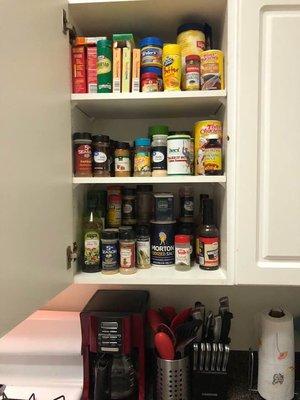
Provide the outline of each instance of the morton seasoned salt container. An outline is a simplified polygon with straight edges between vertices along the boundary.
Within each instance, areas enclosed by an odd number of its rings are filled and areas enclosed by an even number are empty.
[[[175,229],[176,221],[172,221],[168,222],[164,221],[150,221],[151,237],[151,264],[155,266],[164,266],[173,265],[175,262],[175,241],[174,243],[175,235]]]
[[[190,148],[191,137],[188,135],[182,135],[172,135],[168,136],[167,143],[167,169],[168,175],[191,175],[191,164],[192,164]]]
[[[199,121],[195,123],[194,127],[195,149],[195,175],[205,175],[204,164],[204,160],[205,146],[208,141],[207,137],[213,133],[219,136],[220,143],[222,143],[222,122],[218,120],[202,120],[204,121]]]

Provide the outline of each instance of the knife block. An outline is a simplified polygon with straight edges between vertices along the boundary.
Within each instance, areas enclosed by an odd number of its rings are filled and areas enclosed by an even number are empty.
[[[228,373],[219,371],[193,371],[192,376],[192,400],[200,400],[212,399],[227,400],[228,384]]]

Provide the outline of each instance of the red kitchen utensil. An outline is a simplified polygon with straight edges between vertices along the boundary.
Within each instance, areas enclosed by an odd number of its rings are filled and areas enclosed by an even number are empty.
[[[170,338],[175,348],[176,344],[176,337],[174,333],[170,327],[168,325],[164,324],[160,324],[158,327],[157,332],[163,332],[167,334]]]
[[[171,323],[171,322],[176,315],[176,311],[174,307],[170,306],[165,306],[160,309],[161,314]]]
[[[166,333],[162,332],[159,332],[155,334],[154,341],[155,347],[158,354],[160,358],[167,360],[174,360],[175,356],[175,351],[174,346],[170,338]]]
[[[189,317],[190,317],[192,312],[192,308],[188,308],[179,312],[173,319],[171,324],[171,328],[174,332],[175,331],[177,327],[187,321]]]
[[[154,309],[149,309],[147,312],[147,319],[150,326],[153,332],[156,333],[159,325],[163,323],[164,322],[159,312]]]

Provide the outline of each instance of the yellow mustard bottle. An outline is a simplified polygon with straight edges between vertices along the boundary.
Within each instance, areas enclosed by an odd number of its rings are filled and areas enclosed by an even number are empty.
[[[164,91],[176,91],[180,90],[181,78],[181,49],[180,45],[176,44],[165,44],[163,47],[162,62],[163,60],[163,75]]]

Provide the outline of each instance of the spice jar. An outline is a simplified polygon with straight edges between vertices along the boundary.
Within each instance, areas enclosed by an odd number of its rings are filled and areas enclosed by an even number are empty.
[[[123,225],[135,225],[137,221],[136,216],[136,193],[135,189],[127,188],[126,187],[123,191],[122,204],[122,221]]]
[[[168,136],[169,132],[169,130],[168,126],[164,125],[153,125],[148,128],[148,134],[149,138],[151,138],[155,135],[164,135]]]
[[[190,218],[192,222],[194,215],[194,195],[193,188],[189,186],[184,186],[179,189],[180,205],[180,218]]]
[[[102,232],[101,245],[101,260],[102,268],[101,272],[104,274],[113,274],[118,273],[118,232],[113,229],[106,229]]]
[[[137,267],[143,269],[150,268],[150,239],[149,228],[146,226],[139,226],[137,229],[137,240],[136,244],[137,252]]]
[[[77,132],[73,134],[73,141],[74,175],[77,177],[88,177],[92,176],[92,151],[91,142],[92,144],[91,135],[88,133]]]
[[[152,151],[151,156],[152,172],[152,176],[166,176],[167,174],[167,140],[168,136],[166,135],[153,135],[152,140]]]
[[[185,271],[190,270],[191,266],[190,256],[191,258],[190,249],[190,236],[188,235],[176,235],[175,238],[175,269],[179,271]]]
[[[151,171],[150,148],[150,139],[146,138],[139,138],[135,140],[134,159],[134,176],[151,176]]]
[[[145,224],[149,224],[151,219],[152,219],[153,207],[153,186],[151,185],[139,185],[137,191],[137,205],[138,223],[142,225]]]
[[[162,68],[158,67],[142,67],[141,70],[141,76],[145,73],[153,73],[157,75],[158,87],[158,91],[163,91],[163,85],[162,72]]]
[[[129,177],[131,173],[130,152],[130,148],[129,143],[123,142],[117,142],[114,154],[114,158],[115,174],[116,177]]]
[[[120,232],[120,265],[119,272],[123,274],[132,274],[136,272],[136,248],[135,246],[136,242],[136,238],[135,234],[133,230],[128,230]]]
[[[109,170],[110,166],[109,163],[110,151],[110,147],[109,136],[97,134],[92,136],[93,161],[93,175],[96,177],[110,176]]]
[[[185,74],[186,90],[199,90],[200,88],[200,59],[199,55],[187,55],[185,59]]]
[[[158,92],[158,79],[157,74],[148,72],[149,73],[143,73],[141,76],[141,82],[142,92]]]
[[[222,172],[222,147],[219,138],[218,134],[213,133],[207,136],[208,141],[205,146],[204,151],[204,160],[203,160],[205,175],[220,175]]]
[[[122,215],[121,210],[122,210],[122,206],[121,195],[117,194],[112,194],[108,196],[108,210],[107,223],[110,228],[117,228],[121,226],[122,218],[121,220]]]

